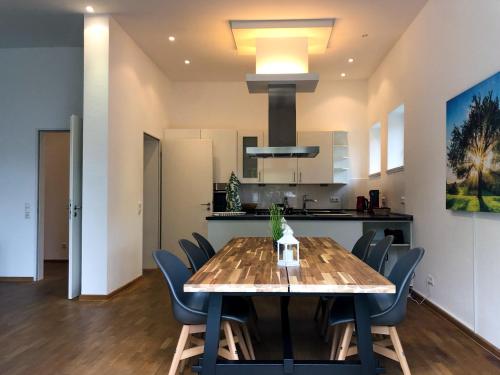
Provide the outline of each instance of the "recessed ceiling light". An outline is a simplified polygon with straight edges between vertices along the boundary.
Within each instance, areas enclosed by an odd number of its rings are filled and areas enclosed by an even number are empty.
[[[341,73],[340,76],[344,78],[345,76],[346,78],[346,73]]]
[[[187,59],[183,61],[185,62],[184,63],[187,65],[188,65],[192,62],[191,61]]]
[[[170,42],[174,42],[176,40],[175,36],[169,36],[168,39]]]
[[[348,63],[353,63],[354,62],[354,58],[349,58],[348,61]]]
[[[364,38],[368,37],[368,35],[369,34],[365,33],[361,35],[363,39]]]
[[[85,9],[87,13],[94,13],[95,11],[93,7],[89,5],[88,7],[87,5]]]

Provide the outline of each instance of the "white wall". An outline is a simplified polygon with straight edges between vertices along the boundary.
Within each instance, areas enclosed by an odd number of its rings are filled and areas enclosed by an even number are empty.
[[[493,214],[454,213],[445,209],[446,152],[445,141],[445,115],[446,101],[500,70],[500,55],[494,46],[498,45],[500,3],[496,0],[430,0],[372,76],[369,83],[369,123],[379,120],[386,124],[387,114],[401,103],[405,103],[405,160],[404,185],[402,179],[396,183],[390,179],[400,179],[403,174],[386,177],[385,184],[391,185],[393,190],[405,190],[407,212],[415,215],[414,228],[414,244],[425,248],[427,252],[417,274],[415,288],[490,342],[500,348],[500,294],[498,290],[498,272],[500,264],[500,216]],[[436,285],[429,290],[426,284],[427,274],[433,274]]]
[[[69,129],[69,120],[71,113],[82,115],[82,48],[29,48],[25,49],[0,49],[0,177],[0,277],[36,277],[37,205],[38,129]],[[30,218],[25,218],[25,203],[31,207]]]
[[[349,136],[351,163],[351,182],[348,187],[341,189],[346,207],[355,207],[355,195],[360,194],[367,195],[367,158],[368,138],[366,133],[367,111],[367,81],[328,81],[320,79],[316,92],[312,94],[301,93],[297,94],[297,130],[349,130]],[[170,126],[174,128],[206,128],[257,129],[268,130],[268,98],[266,94],[249,94],[246,83],[242,82],[172,82],[169,106]]]
[[[161,139],[162,129],[168,126],[167,107],[168,79],[112,18],[101,16],[86,16],[85,21],[85,105],[84,128],[83,239],[82,246],[82,294],[98,295],[108,294],[142,274],[142,214],[141,210],[143,189],[143,133],[146,132]]]

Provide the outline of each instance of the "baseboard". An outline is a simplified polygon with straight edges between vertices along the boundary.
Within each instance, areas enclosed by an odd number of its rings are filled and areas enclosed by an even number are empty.
[[[95,302],[100,302],[109,300],[116,296],[118,294],[126,289],[130,288],[134,284],[144,277],[141,275],[136,278],[128,283],[110,293],[111,294],[103,295],[80,295],[78,299],[81,301],[88,302],[86,301]]]
[[[424,300],[423,305],[438,315],[442,317],[457,327],[463,333],[492,355],[499,359],[500,359],[500,349],[491,343],[480,336],[475,332],[452,316],[447,312],[443,309],[430,301],[424,296],[412,289],[412,294],[418,298]]]
[[[33,277],[0,277],[0,282],[12,282],[25,283],[32,282],[34,281]]]

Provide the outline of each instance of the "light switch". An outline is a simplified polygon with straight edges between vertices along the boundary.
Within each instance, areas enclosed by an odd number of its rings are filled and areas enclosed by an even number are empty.
[[[30,219],[31,217],[31,204],[29,202],[25,202],[24,209],[24,215],[25,219]]]

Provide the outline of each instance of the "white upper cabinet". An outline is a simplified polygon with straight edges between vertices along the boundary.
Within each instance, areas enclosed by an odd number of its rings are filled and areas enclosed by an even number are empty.
[[[164,140],[170,141],[168,140],[183,139],[200,139],[200,129],[165,129],[164,132]]]
[[[334,182],[333,175],[333,132],[317,131],[312,131],[308,132],[298,132],[298,145],[303,146],[320,146],[319,154],[314,158],[298,158],[298,183],[307,184],[330,184]]]
[[[252,131],[238,130],[237,134],[238,136],[237,158],[238,168],[238,177],[241,183],[263,183],[263,178],[264,178],[262,169],[263,163],[263,159],[257,158],[251,158],[247,155],[246,150],[247,147],[262,147],[263,143],[264,133],[261,131]]]
[[[263,182],[269,184],[294,184],[298,183],[297,158],[264,158],[263,161]],[[268,136],[267,131],[265,135],[266,139],[266,145],[268,145]]]
[[[229,129],[201,129],[201,139],[208,139],[212,140],[213,164],[213,178],[215,183],[228,183],[232,171],[233,172],[237,173],[237,131]]]

